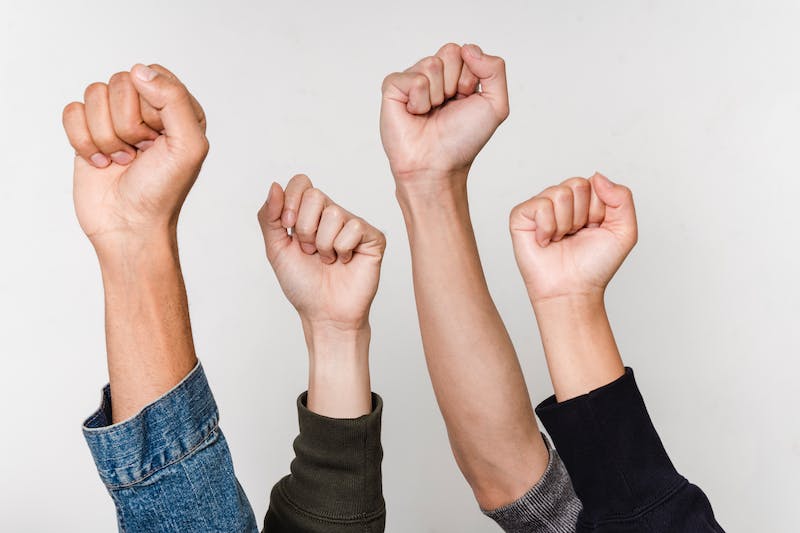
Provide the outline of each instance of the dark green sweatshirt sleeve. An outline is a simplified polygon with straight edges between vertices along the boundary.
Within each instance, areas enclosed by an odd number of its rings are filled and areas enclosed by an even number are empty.
[[[291,474],[280,480],[272,489],[269,508],[265,518],[263,533],[381,533],[385,527],[385,506],[382,491],[381,463],[383,455],[380,438],[381,427],[382,399],[376,394],[372,394],[373,408],[370,414],[354,419],[333,419],[313,413],[306,406],[307,393],[303,393],[297,400],[300,433],[294,442],[295,458],[291,464]]]

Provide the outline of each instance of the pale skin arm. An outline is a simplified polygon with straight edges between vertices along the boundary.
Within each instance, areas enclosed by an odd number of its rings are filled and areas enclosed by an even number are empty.
[[[355,418],[371,413],[372,407],[369,368],[369,345],[370,341],[369,310],[378,286],[381,263],[386,244],[383,234],[365,221],[343,209],[313,185],[306,175],[298,175],[291,179],[285,190],[273,182],[266,202],[259,212],[259,220],[264,237],[267,256],[285,294],[300,315],[309,355],[309,382],[307,406],[312,412],[332,418]]]
[[[95,248],[99,260],[104,285],[108,368],[112,399],[112,416],[114,424],[129,418],[180,382],[196,364],[186,295],[177,250],[176,227],[181,206],[198,173],[208,148],[205,132],[205,118],[199,105],[172,73],[162,67],[137,65],[131,71],[115,74],[107,84],[95,82],[86,89],[85,102],[74,102],[64,109],[64,127],[76,154],[74,180],[74,201],[79,222]]]
[[[411,250],[414,287],[424,350],[432,383],[447,429],[454,455],[481,508],[493,509],[517,500],[539,480],[548,463],[548,452],[539,433],[524,378],[512,343],[487,288],[469,215],[466,182],[471,162],[509,112],[503,61],[472,46],[445,45],[435,56],[424,59],[405,72],[389,75],[384,82],[381,121],[382,138],[397,185],[397,196],[405,219]],[[483,91],[475,92],[479,81]]]
[[[611,279],[637,241],[636,215],[631,193],[626,187],[612,183],[602,175],[596,174],[590,179],[574,178],[548,189],[512,210],[510,225],[515,252],[535,313],[557,401],[563,401],[588,393],[617,379],[624,374],[624,367],[604,307],[604,292]]]

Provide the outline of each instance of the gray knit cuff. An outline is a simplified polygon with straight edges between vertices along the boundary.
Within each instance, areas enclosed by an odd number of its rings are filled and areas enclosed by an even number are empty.
[[[546,436],[542,434],[550,454],[547,467],[541,478],[528,492],[515,502],[491,511],[483,511],[487,516],[491,518],[507,533],[574,533],[582,506],[574,491],[570,478],[557,452],[552,446]]]

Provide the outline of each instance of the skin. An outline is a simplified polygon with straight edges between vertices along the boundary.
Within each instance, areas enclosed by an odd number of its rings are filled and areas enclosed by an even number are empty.
[[[516,259],[534,309],[557,401],[563,401],[589,392],[620,378],[624,373],[624,367],[605,311],[604,296],[606,287],[637,241],[637,222],[631,191],[627,188],[613,183],[599,173],[588,179],[574,178],[548,189],[514,208],[510,217],[510,228]]]
[[[482,508],[490,510],[517,500],[539,480],[550,458],[539,432],[515,350],[488,291],[470,219],[466,183],[472,161],[509,113],[504,60],[485,54],[476,45],[447,45],[403,72],[391,73],[384,81],[380,124],[382,140],[396,184],[396,195],[405,220],[410,243],[415,294],[424,349],[431,380],[457,462]]]
[[[339,206],[313,185],[306,175],[297,175],[291,179],[284,190],[276,183],[272,183],[267,200],[258,213],[268,259],[285,294],[300,316],[309,353],[309,374],[308,407],[311,411],[333,418],[356,418],[371,412],[372,406],[368,360],[370,336],[369,311],[378,287],[381,263],[386,244],[384,236],[380,231]]]
[[[180,382],[197,363],[192,338],[187,301],[177,250],[176,226],[181,207],[199,172],[209,146],[205,134],[205,116],[199,104],[173,74],[159,65],[135,65],[130,72],[118,72],[106,83],[94,83],[87,87],[83,102],[72,102],[63,111],[63,124],[69,140],[76,152],[74,167],[74,204],[79,223],[93,245],[100,263],[104,287],[108,368],[112,395],[112,416],[115,423],[129,418]]]

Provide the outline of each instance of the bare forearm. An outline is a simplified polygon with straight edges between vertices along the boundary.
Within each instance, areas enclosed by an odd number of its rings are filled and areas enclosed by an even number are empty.
[[[334,327],[304,322],[304,330],[309,353],[308,409],[318,414],[332,418],[356,418],[370,413],[372,409],[372,400],[369,369],[369,354],[370,330],[368,326],[354,331],[344,331]]]
[[[181,272],[174,233],[165,232],[152,237],[121,240],[98,250],[105,292],[106,336],[109,377],[112,394],[113,418],[115,423],[127,419],[180,382],[196,364],[185,289]]]
[[[540,437],[525,383],[513,346],[488,290],[481,265],[469,215],[466,190],[443,188],[436,196],[397,192],[405,218],[411,247],[414,284],[421,332],[429,371],[440,408],[444,417],[456,459],[482,507],[492,508],[509,503],[525,493],[540,477],[546,466],[548,454]]]
[[[534,302],[534,307],[547,362],[556,397],[559,402],[582,395],[612,382],[624,374],[624,367],[607,317],[602,294],[581,294]]]

